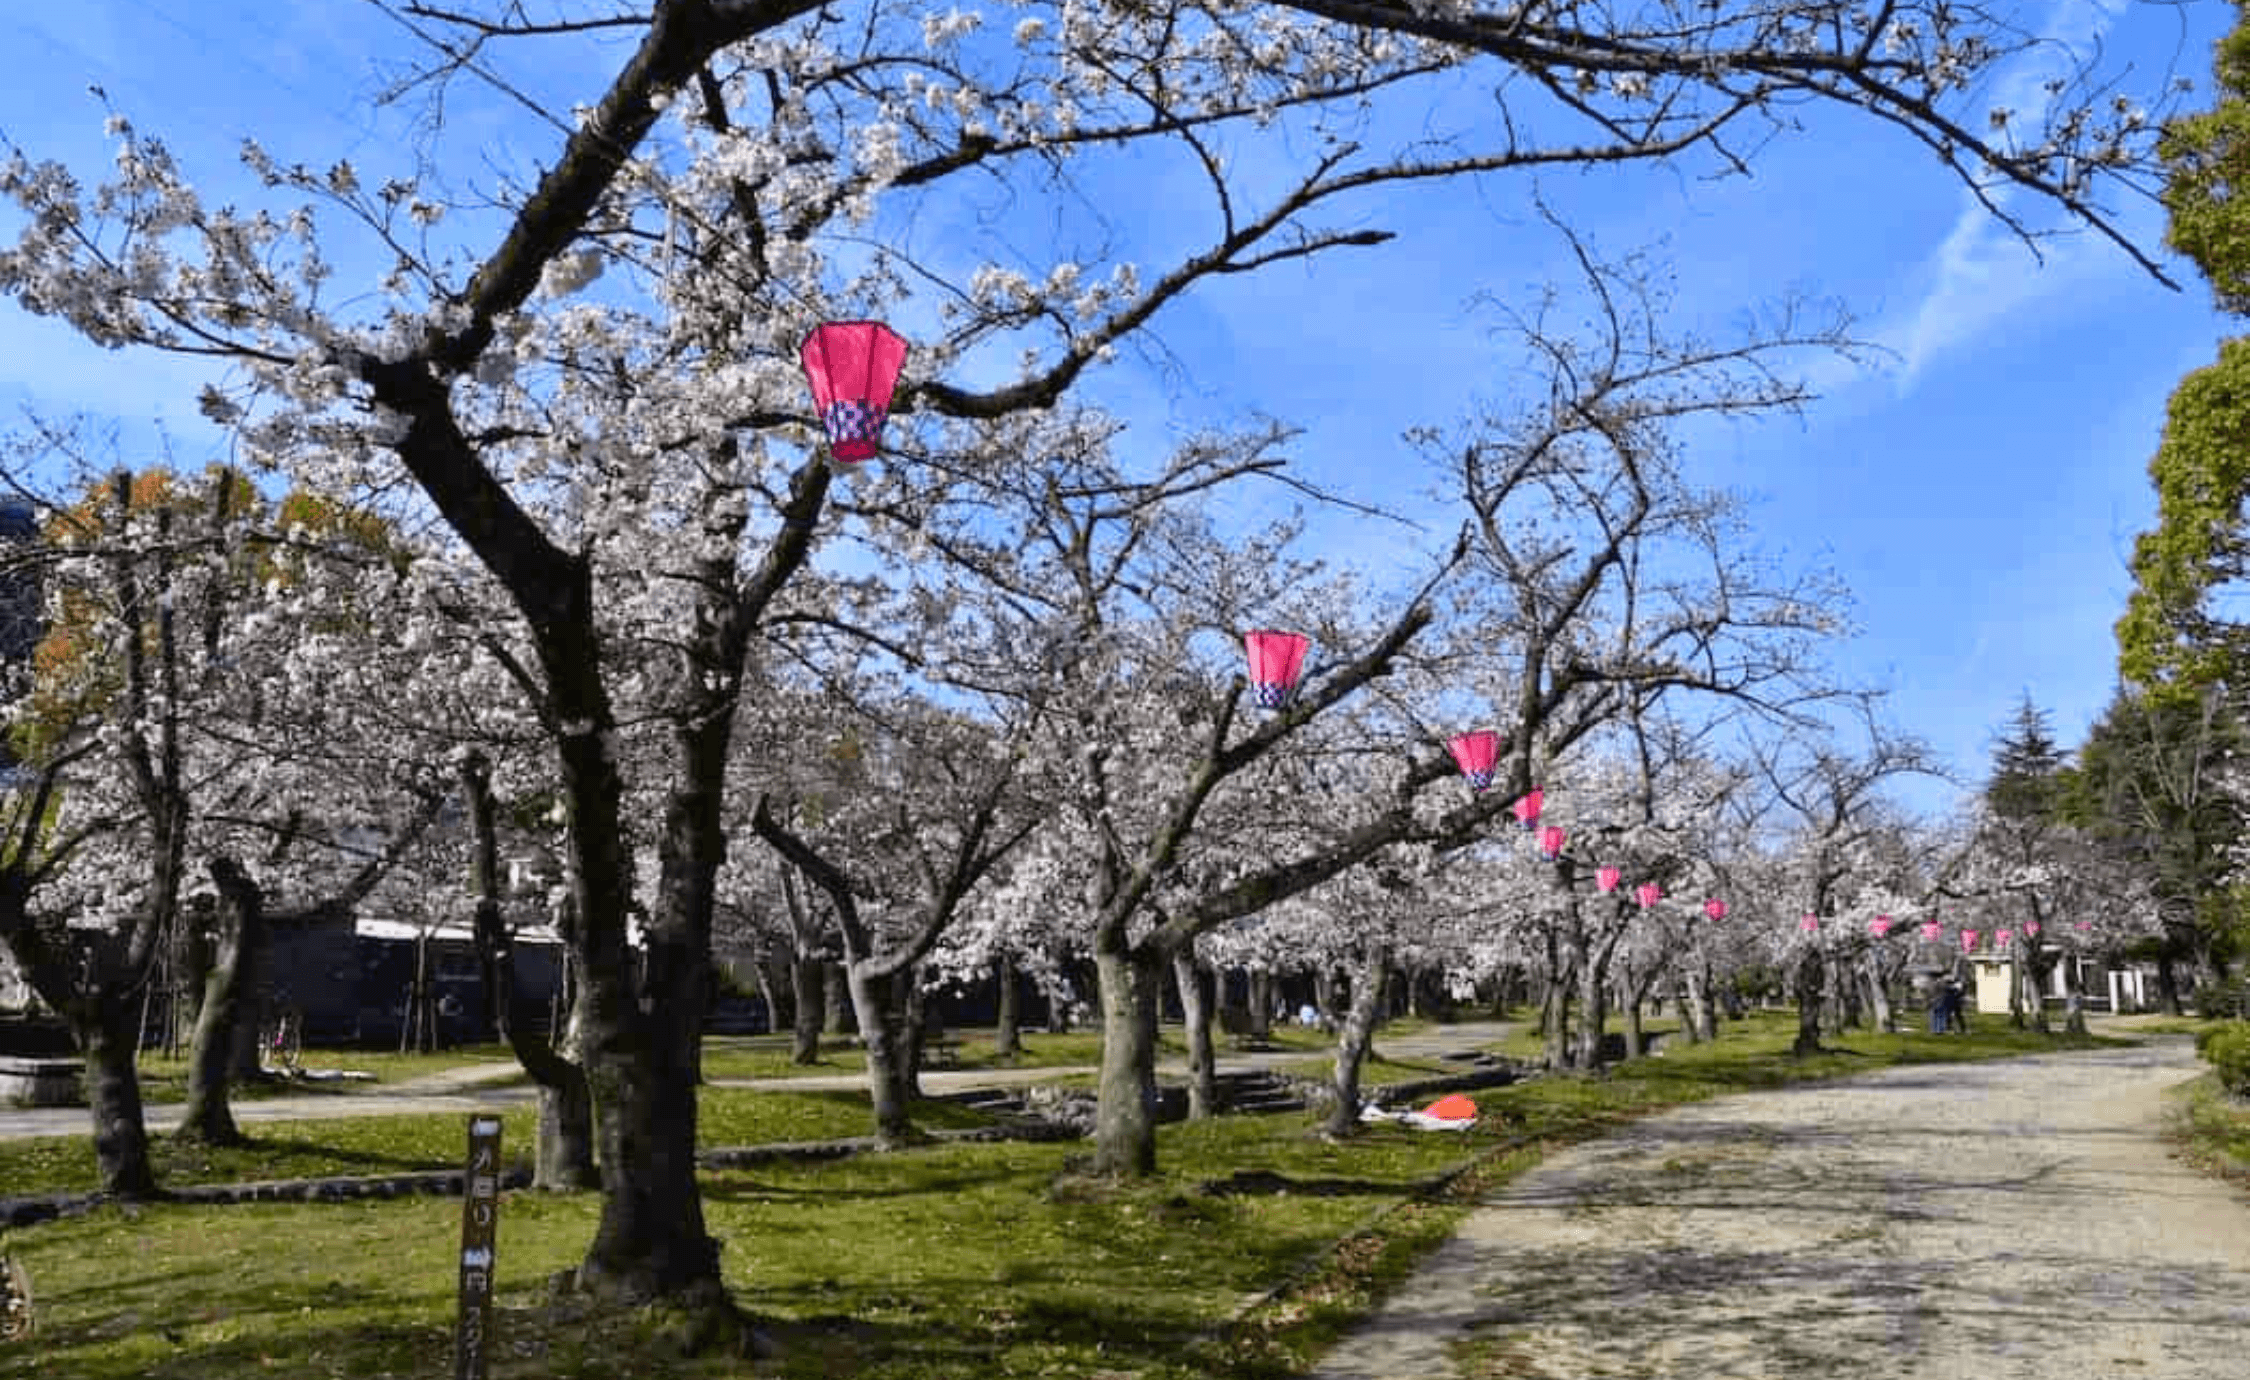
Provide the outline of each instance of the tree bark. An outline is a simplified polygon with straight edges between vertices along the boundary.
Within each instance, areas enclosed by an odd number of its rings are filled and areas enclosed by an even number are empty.
[[[89,1003],[91,1019],[73,1023],[73,1033],[81,1047],[94,1132],[94,1144],[102,1192],[129,1200],[149,1199],[157,1195],[137,1068],[137,1007],[127,991],[111,985],[99,990]]]
[[[1269,969],[1258,967],[1249,970],[1247,976],[1247,999],[1249,1003],[1249,1038],[1261,1046],[1270,1043],[1275,1000],[1274,977]]]
[[[1331,1137],[1348,1137],[1361,1130],[1361,1073],[1382,1011],[1390,954],[1386,945],[1367,953],[1352,980],[1352,1003],[1339,1027],[1331,1083],[1334,1099],[1323,1131]]]
[[[1096,1174],[1123,1179],[1148,1177],[1155,1171],[1157,1102],[1155,1072],[1157,1021],[1163,976],[1162,958],[1144,947],[1097,944],[1095,959],[1104,1030],[1093,1167]]]
[[[1699,961],[1690,958],[1678,974],[1675,999],[1680,1015],[1681,1032],[1688,1042],[1699,1045],[1713,1038],[1706,1024],[1712,1014],[1707,975]]]
[[[821,1036],[828,1009],[828,967],[818,958],[799,954],[792,957],[789,966],[793,1012],[791,1062],[797,1065],[813,1065],[819,1062]]]
[[[1881,949],[1870,948],[1864,967],[1866,988],[1877,1028],[1884,1033],[1897,1034],[1896,1012],[1890,997]]]
[[[850,996],[850,980],[845,964],[831,961],[824,966],[822,988],[823,997],[824,1033],[832,1037],[842,1038],[856,1032],[854,1009]]]
[[[1197,959],[1192,940],[1186,948],[1172,955],[1171,964],[1182,1007],[1189,1066],[1189,1120],[1202,1120],[1217,1115],[1215,1053],[1212,1034],[1213,975]]]
[[[1792,1046],[1792,1054],[1797,1057],[1806,1057],[1821,1052],[1821,1022],[1825,965],[1821,952],[1817,948],[1808,950],[1796,965],[1794,976],[1795,995],[1798,1011],[1798,1031]]]
[[[2073,1035],[2084,1035],[2088,1033],[2084,1010],[2083,977],[2078,957],[2075,953],[2066,953],[2061,960],[2064,972],[2066,1011],[2066,1032]]]
[[[211,964],[207,973],[190,1055],[188,1096],[177,1138],[209,1145],[239,1145],[245,1140],[231,1115],[229,1087],[237,1071],[236,1043],[247,1012],[243,994],[248,956],[259,947],[264,922],[262,889],[232,858],[215,857],[208,867],[219,893]]]
[[[902,1046],[902,1021],[895,1002],[896,987],[891,976],[870,962],[861,961],[847,966],[847,980],[865,1052],[876,1139],[885,1148],[896,1148],[911,1144],[916,1136],[911,1119],[911,1096],[907,1074],[907,1052]]]
[[[1592,946],[1581,941],[1575,947],[1579,1014],[1577,1031],[1575,1064],[1579,1069],[1593,1070],[1601,1066],[1601,1047],[1606,1028],[1608,994],[1607,971],[1614,946],[1614,939]]]
[[[995,1058],[1007,1060],[1019,1059],[1022,1055],[1020,981],[1013,955],[1003,949],[996,958],[997,1003],[995,1045]]]

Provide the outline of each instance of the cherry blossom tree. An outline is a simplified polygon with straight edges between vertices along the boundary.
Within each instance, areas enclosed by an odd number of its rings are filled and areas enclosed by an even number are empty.
[[[1853,999],[1844,973],[1864,931],[1850,929],[1877,914],[1871,907],[1897,905],[1896,895],[1879,895],[1865,885],[1888,858],[1877,844],[1902,825],[1901,814],[1882,788],[1900,775],[1942,775],[1921,743],[1881,727],[1862,701],[1859,725],[1866,740],[1862,749],[1811,736],[1753,745],[1753,758],[1763,789],[1742,817],[1746,829],[1769,823],[1782,833],[1768,867],[1773,879],[1760,907],[1786,971],[1799,1016],[1799,1031],[1791,1049],[1800,1057],[1819,1052],[1825,1005]]]
[[[288,207],[241,212],[207,203],[163,144],[121,120],[113,185],[89,191],[60,167],[12,157],[0,178],[29,227],[0,263],[0,287],[27,309],[63,317],[99,343],[173,349],[233,367],[207,405],[257,455],[334,494],[390,490],[407,478],[508,594],[531,653],[517,664],[553,747],[568,823],[606,1206],[578,1279],[601,1292],[713,1305],[724,1299],[694,1180],[693,1051],[708,954],[728,749],[750,647],[836,521],[789,357],[815,320],[914,304],[945,323],[924,345],[899,403],[916,414],[904,452],[934,461],[932,414],[989,421],[1056,403],[1086,371],[1183,293],[1214,276],[1390,239],[1389,230],[1340,227],[1332,206],[1388,185],[1541,166],[1687,157],[1724,169],[1746,166],[1741,141],[1806,97],[1854,108],[1926,144],[2027,237],[2040,229],[1998,189],[2022,188],[2123,243],[2098,192],[2134,185],[2161,110],[2096,108],[2092,82],[2021,122],[1971,108],[1974,83],[2029,43],[1985,11],[1911,5],[1861,20],[1820,7],[1684,12],[1669,4],[1559,17],[1325,0],[1231,10],[1117,1],[1006,15],[1013,42],[979,33],[986,11],[869,3],[846,12],[783,0],[655,0],[645,15],[571,3],[537,19],[516,7],[407,6],[439,52],[428,89],[486,77],[498,46],[625,39],[632,50],[544,169],[487,190],[505,225],[487,247],[447,238],[440,181],[283,166],[252,145],[248,162]],[[948,266],[876,222],[902,198],[972,208],[990,179],[1026,188],[1111,148],[1153,144],[1203,172],[1213,191],[1205,238],[1161,263]],[[1438,138],[1370,139],[1369,108],[1429,109],[1428,91],[1466,75],[1500,94],[1498,109]],[[628,800],[653,802],[655,845],[644,964],[628,961]],[[1429,615],[1412,603],[1393,633],[1313,687],[1305,718],[1372,678]],[[322,239],[343,227],[394,265],[374,291],[323,292],[335,271]],[[1174,935],[1276,897],[1278,878],[1245,878],[1201,903]],[[1230,743],[1222,703],[1206,762],[1246,765],[1302,720]],[[974,386],[971,353],[1015,347],[1030,360],[1013,380]],[[1104,915],[1139,912],[1139,881],[1102,902]],[[662,751],[627,753],[631,727]]]

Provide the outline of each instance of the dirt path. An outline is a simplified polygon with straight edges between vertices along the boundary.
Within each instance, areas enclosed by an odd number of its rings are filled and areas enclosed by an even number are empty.
[[[1561,1153],[1489,1201],[1379,1315],[1337,1347],[1308,1380],[1679,1378],[1701,1380],[2098,1377],[2233,1380],[2250,1373],[2250,1205],[2238,1191],[2173,1162],[2159,1137],[2163,1089],[2200,1071],[2187,1040],[2165,1039],[2131,1050],[2068,1053],[1984,1064],[1896,1068],[1844,1083],[1729,1098],[1649,1119],[1614,1138]]]

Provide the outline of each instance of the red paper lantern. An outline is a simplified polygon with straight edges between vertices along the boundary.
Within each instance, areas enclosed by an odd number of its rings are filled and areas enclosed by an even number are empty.
[[[1960,933],[1960,946],[1965,951],[1975,949],[1980,931],[1974,929],[1962,929]]]
[[[1604,893],[1613,893],[1621,882],[1621,870],[1615,867],[1599,867],[1596,876],[1598,890]]]
[[[1703,911],[1710,920],[1715,921],[1723,920],[1728,912],[1728,905],[1722,899],[1712,898],[1705,901]]]
[[[1921,927],[1922,938],[1927,941],[1938,941],[1942,928],[1941,923],[1934,921],[1924,923]]]
[[[836,461],[848,463],[868,460],[878,453],[883,428],[907,350],[905,341],[879,322],[849,321],[824,324],[808,334],[799,354]]]
[[[1641,907],[1645,910],[1653,907],[1662,896],[1660,886],[1652,882],[1641,884],[1636,888],[1635,897]]]
[[[2028,937],[2035,937],[2041,932],[2041,924],[2036,921],[2028,921],[2022,926],[2024,934]]]
[[[1294,693],[1300,680],[1309,642],[1305,636],[1286,631],[1258,630],[1244,634],[1254,699],[1262,708],[1277,709],[1286,705]]]
[[[1800,923],[1800,930],[1809,933],[1815,933],[1818,929],[1818,919],[1816,915],[1808,913],[1802,916]]]
[[[1892,919],[1886,915],[1879,915],[1871,920],[1869,925],[1870,931],[1877,938],[1886,937],[1892,926]]]
[[[1526,831],[1535,828],[1542,808],[1543,792],[1540,788],[1535,787],[1515,802],[1512,809],[1519,822]]]
[[[1992,937],[1995,947],[2006,947],[2011,943],[2014,932],[2010,929],[1999,929],[1994,931]]]
[[[1493,730],[1477,730],[1452,737],[1448,742],[1448,748],[1473,790],[1480,792],[1490,787],[1502,744],[1501,736]]]
[[[1540,847],[1542,853],[1548,861],[1558,861],[1563,849],[1566,835],[1562,828],[1550,826],[1540,832]]]

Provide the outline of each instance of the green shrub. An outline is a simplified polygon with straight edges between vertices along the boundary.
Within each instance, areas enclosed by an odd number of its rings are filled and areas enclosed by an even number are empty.
[[[2250,1096],[2250,1023],[2215,1028],[2198,1038],[2199,1053],[2213,1065],[2223,1086],[2234,1096]]]

